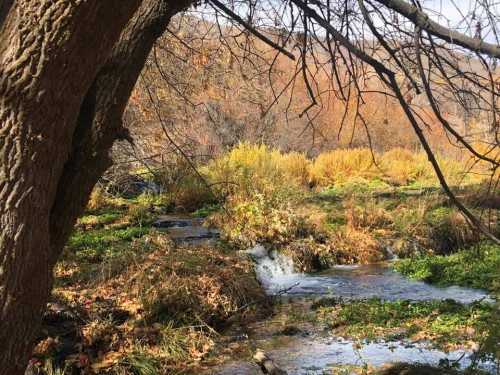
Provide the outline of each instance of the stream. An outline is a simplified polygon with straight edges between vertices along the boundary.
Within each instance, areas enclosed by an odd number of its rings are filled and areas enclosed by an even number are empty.
[[[311,301],[326,297],[340,297],[344,299],[364,299],[375,297],[385,300],[412,300],[416,301],[452,299],[465,304],[480,300],[493,301],[485,291],[455,286],[447,287],[438,287],[418,281],[411,280],[392,270],[390,262],[365,265],[342,265],[321,273],[307,274],[295,272],[292,259],[276,252],[269,252],[260,244],[244,252],[254,260],[257,277],[268,295],[279,296],[285,304],[297,299]],[[250,330],[250,339],[256,348],[265,348],[268,356],[289,375],[314,375],[331,374],[342,365],[380,367],[386,364],[402,362],[437,365],[443,361],[456,362],[462,368],[469,366],[473,360],[473,353],[462,350],[444,352],[433,348],[427,343],[403,340],[356,343],[330,334],[301,332],[299,334],[278,336],[269,329],[273,322],[264,320]],[[211,243],[219,238],[218,230],[204,227],[202,219],[173,216],[161,216],[153,225],[160,230],[166,231],[176,243],[194,245]],[[248,360],[242,361],[235,360],[224,365],[209,373],[215,375],[261,375],[262,371],[256,364]],[[494,374],[496,370],[495,364],[488,362],[479,362],[478,367]]]
[[[285,301],[296,298],[312,300],[324,297],[341,297],[345,299],[363,299],[374,297],[386,300],[402,299],[415,301],[452,299],[465,304],[480,300],[492,301],[485,291],[455,286],[440,288],[423,282],[410,280],[392,270],[389,263],[364,265],[338,266],[324,272],[312,274],[295,273],[292,260],[281,254],[274,252],[268,253],[264,247],[258,245],[246,252],[255,260],[256,275],[268,294],[282,296]],[[447,352],[434,349],[427,343],[414,343],[406,340],[367,342],[360,346],[352,341],[326,334],[301,334],[283,337],[278,340],[276,336],[256,333],[253,338],[256,347],[267,348],[266,353],[278,366],[290,375],[332,374],[334,369],[344,365],[380,367],[386,364],[402,362],[437,365],[443,361],[455,362],[462,368],[469,366],[473,360],[473,353],[462,350]],[[241,374],[263,374],[257,366],[249,362],[235,361],[227,364],[213,373],[218,375]],[[495,364],[487,362],[480,362],[478,367],[494,374]]]
[[[445,287],[438,287],[419,281],[411,280],[392,270],[389,263],[384,263],[361,265],[341,265],[320,273],[310,274],[298,273],[294,271],[293,261],[282,254],[274,252],[268,254],[265,248],[259,245],[246,252],[255,260],[257,276],[269,295],[279,294],[286,296],[319,297],[341,297],[345,299],[365,299],[375,297],[385,300],[437,300],[452,299],[461,303],[469,303],[479,300],[490,300],[486,292],[480,290],[455,286]]]

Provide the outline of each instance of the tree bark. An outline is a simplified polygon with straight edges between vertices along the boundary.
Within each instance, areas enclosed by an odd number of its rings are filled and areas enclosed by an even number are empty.
[[[154,43],[164,32],[172,16],[189,6],[193,0],[174,1],[156,0],[143,0],[142,4],[124,31],[119,41],[114,47],[110,56],[97,75],[81,106],[76,129],[73,138],[72,152],[65,166],[58,188],[58,198],[54,203],[51,214],[50,227],[52,242],[52,262],[56,261],[65,244],[77,218],[82,214],[91,192],[97,181],[110,165],[109,151],[115,140],[128,138],[128,132],[122,125],[122,115],[132,91]]]
[[[191,1],[143,0],[71,1],[59,0],[34,2],[18,0],[0,8],[0,56],[2,69],[0,73],[0,375],[16,375],[24,372],[51,288],[53,267],[79,214],[83,211],[92,187],[109,164],[107,153],[115,139],[124,135],[121,125],[121,116],[132,89],[154,41],[163,31],[173,14],[188,5]]]

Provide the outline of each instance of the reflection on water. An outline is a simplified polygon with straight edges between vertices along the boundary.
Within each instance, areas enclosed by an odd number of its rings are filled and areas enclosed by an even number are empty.
[[[269,294],[279,294],[291,296],[312,297],[329,295],[355,299],[375,297],[390,300],[403,299],[414,300],[452,299],[464,303],[468,303],[489,297],[483,291],[459,287],[440,288],[421,282],[410,280],[395,272],[386,264],[346,266],[338,266],[326,272],[315,274],[303,274],[294,272],[293,262],[284,255],[273,252],[269,254],[263,246],[257,246],[247,251],[255,261],[257,276]],[[359,344],[337,337],[311,336],[293,336],[278,344],[269,337],[256,338],[255,347],[273,347],[267,353],[277,365],[291,375],[309,375],[332,374],[332,370],[337,366],[346,365],[379,367],[385,364],[403,362],[437,365],[442,361],[454,362],[462,368],[470,366],[473,360],[471,352],[458,351],[446,352],[434,349],[424,343],[412,343],[405,341],[376,342]],[[234,374],[248,375],[261,373],[257,365],[247,362],[232,362],[217,370],[215,374],[225,375]],[[480,362],[477,366],[493,374],[496,370],[496,365],[491,362]]]
[[[360,366],[367,364],[376,367],[382,366],[386,363],[395,363],[400,362],[438,365],[442,360],[455,361],[463,368],[469,366],[472,360],[469,354],[462,351],[455,351],[447,353],[438,350],[426,348],[423,344],[416,345],[403,342],[373,343],[365,344],[358,348],[351,341],[335,338],[326,339],[322,338],[294,338],[289,344],[282,348],[268,352],[269,356],[290,375],[315,374],[330,374],[333,367],[340,365],[356,365]],[[482,363],[479,367],[493,371],[493,364]]]
[[[290,258],[275,252],[268,253],[260,244],[247,252],[255,259],[257,276],[269,294],[278,294],[297,296],[337,296],[345,298],[361,299],[375,297],[387,300],[405,299],[410,300],[434,300],[453,299],[462,303],[470,303],[477,300],[487,299],[488,295],[484,291],[456,286],[446,287],[438,287],[419,281],[411,280],[394,271],[386,264],[379,264],[348,266],[338,266],[325,272],[313,274],[305,274],[294,272],[293,263]]]
[[[315,375],[332,374],[334,369],[341,365],[380,367],[392,363],[405,363],[438,365],[443,361],[463,369],[471,365],[474,360],[473,356],[470,352],[458,351],[445,352],[427,347],[423,344],[413,344],[402,341],[367,343],[360,346],[351,341],[339,338],[309,337],[290,337],[288,342],[276,349],[267,352],[268,356],[275,362],[278,367],[286,371],[288,375]],[[262,373],[256,364],[241,361],[229,363],[216,370],[213,374],[222,375],[257,375]],[[475,367],[494,375],[497,366],[492,362],[477,362]],[[264,339],[256,344],[264,344]]]

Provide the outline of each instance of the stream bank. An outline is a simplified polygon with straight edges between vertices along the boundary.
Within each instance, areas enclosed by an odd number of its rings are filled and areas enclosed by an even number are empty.
[[[476,356],[475,352],[479,347],[479,327],[487,322],[495,312],[493,305],[494,299],[485,291],[457,286],[439,287],[408,279],[393,270],[389,263],[362,265],[338,266],[324,272],[313,274],[296,273],[292,260],[281,253],[269,252],[261,245],[246,251],[254,259],[257,277],[268,293],[278,299],[275,316],[250,327],[243,333],[250,338],[244,345],[265,350],[266,354],[283,370],[290,375],[323,374],[362,374],[374,373],[397,363],[438,366],[441,373],[473,367],[473,373],[496,373],[499,364]],[[229,361],[231,362],[209,374],[258,374],[263,372],[250,361]]]
[[[161,208],[139,201],[106,201],[103,207],[93,209],[81,218],[56,271],[55,303],[63,308],[52,309],[59,320],[66,310],[77,313],[77,319],[71,322],[75,335],[68,337],[49,329],[42,338],[33,359],[37,369],[53,367],[69,369],[66,373],[84,374],[125,374],[138,373],[147,366],[160,374],[180,373],[197,374],[209,369],[213,374],[226,370],[218,365],[238,361],[231,373],[252,373],[236,370],[241,366],[248,372],[254,367],[252,355],[260,346],[292,374],[320,373],[342,365],[341,371],[358,371],[362,362],[353,365],[337,363],[335,358],[344,358],[346,363],[353,362],[352,351],[358,352],[357,345],[382,345],[378,354],[393,347],[397,341],[416,346],[420,350],[437,350],[423,342],[417,345],[407,338],[409,333],[418,335],[414,327],[427,320],[426,330],[434,334],[438,328],[445,342],[451,336],[462,338],[466,327],[476,322],[479,314],[490,314],[483,306],[459,308],[454,304],[430,304],[424,300],[429,289],[413,288],[413,282],[401,290],[402,295],[419,294],[423,297],[413,302],[410,316],[402,314],[409,307],[393,299],[387,303],[367,298],[375,280],[380,280],[380,291],[395,291],[401,277],[386,267],[372,266],[341,266],[319,273],[299,273],[289,257],[278,263],[265,250],[263,261],[256,266],[266,270],[265,274],[269,279],[268,294],[275,295],[274,314],[269,317],[263,288],[256,282],[255,265],[247,254],[238,253],[233,246],[217,241],[217,231],[206,228],[200,219],[182,215],[165,217]],[[338,352],[329,366],[321,364],[321,369],[294,368],[295,364],[311,360],[313,352],[317,351],[324,359]],[[467,339],[462,346],[439,348],[439,352],[473,349],[477,341]],[[356,290],[365,300],[353,300],[350,295],[334,296],[332,291]],[[472,296],[459,290],[452,293],[472,300],[483,297],[484,291]],[[422,320],[422,313],[427,313],[432,319]],[[477,334],[470,329],[466,334],[473,338]],[[309,353],[309,358],[299,357],[302,351]],[[288,353],[296,353],[294,363]],[[434,339],[423,332],[426,341]],[[57,320],[54,329],[63,325]],[[342,349],[333,348],[338,343]],[[380,332],[384,325],[390,326]],[[387,320],[387,316],[398,318]]]

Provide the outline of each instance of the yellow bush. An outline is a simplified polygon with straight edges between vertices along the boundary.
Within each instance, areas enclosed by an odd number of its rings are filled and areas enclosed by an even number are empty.
[[[361,205],[357,205],[352,198],[345,203],[344,208],[347,225],[352,228],[359,229],[365,229],[370,230],[390,227],[392,224],[392,220],[391,216],[387,210],[377,204],[377,202],[373,200],[369,201],[363,201]]]
[[[202,170],[214,187],[225,195],[237,193],[241,195],[251,196],[255,192],[265,193],[283,189],[285,180],[289,182],[307,179],[307,159],[302,154],[289,154],[285,156],[275,149],[270,148],[264,145],[254,145],[247,143],[240,143],[237,147],[205,166]]]
[[[284,153],[264,145],[254,145],[247,143],[241,143],[237,147],[205,166],[202,170],[212,184],[224,195],[238,195],[251,196],[254,192],[264,193],[273,192],[287,188],[297,188],[306,186],[310,183],[321,187],[348,184],[354,181],[360,181],[367,186],[373,181],[383,181],[395,185],[406,185],[416,183],[423,185],[436,185],[438,181],[432,166],[423,152],[414,153],[405,149],[397,148],[380,155],[375,155],[375,164],[372,152],[366,148],[340,149],[322,153],[312,163],[304,154],[295,152]],[[437,160],[450,186],[460,183],[463,177],[463,164],[455,160],[442,158],[438,156]]]
[[[93,190],[90,196],[89,200],[87,204],[87,209],[92,211],[96,211],[101,209],[107,206],[108,204],[109,203],[105,193],[100,187],[96,186]]]
[[[250,197],[232,196],[226,206],[226,210],[214,215],[210,218],[210,222],[222,230],[222,237],[229,242],[243,248],[244,247],[252,246],[258,243],[286,243],[293,239],[304,235],[310,231],[309,226],[305,223],[304,218],[296,214],[292,208],[288,203],[274,197],[270,197],[260,193],[256,193]]]
[[[386,178],[388,179],[390,183],[398,185],[405,185],[420,180],[427,180],[432,179],[434,172],[430,164],[422,153],[414,153],[408,150],[400,148],[396,148],[383,154],[381,158],[380,165]]]
[[[412,183],[429,184],[437,184],[438,182],[435,172],[425,153],[423,152],[414,153],[408,150],[400,148],[397,148],[384,153],[381,157],[380,165],[383,171],[384,177],[391,183],[397,185],[407,185]],[[454,185],[460,183],[463,176],[464,169],[458,161],[451,159],[435,156],[445,177],[450,185]]]
[[[333,242],[338,254],[339,259],[341,259],[341,263],[364,263],[364,264],[377,262],[385,259],[386,255],[382,245],[369,231],[362,229],[358,229],[347,226],[345,230],[336,232],[333,235]]]
[[[288,181],[292,181],[298,185],[305,186],[310,182],[310,177],[311,163],[303,153],[292,152],[281,155],[280,165],[283,170]]]
[[[321,186],[327,186],[345,182],[349,179],[355,177],[360,177],[369,178],[375,176],[377,171],[373,160],[371,151],[369,149],[359,148],[357,149],[340,149],[320,154],[314,162],[311,172],[312,178],[314,183]]]

